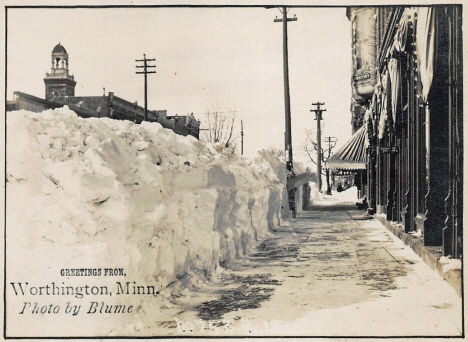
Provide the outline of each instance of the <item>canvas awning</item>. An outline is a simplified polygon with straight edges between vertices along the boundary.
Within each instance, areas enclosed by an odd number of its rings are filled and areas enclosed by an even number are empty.
[[[422,85],[422,93],[423,101],[427,103],[427,98],[432,82],[435,62],[434,61],[435,56],[434,52],[435,46],[435,9],[431,7],[422,7],[418,9],[418,16],[416,38],[416,47],[418,67]]]
[[[325,166],[327,169],[338,170],[362,170],[366,169],[366,150],[368,145],[366,125],[363,125],[351,138],[328,159]]]

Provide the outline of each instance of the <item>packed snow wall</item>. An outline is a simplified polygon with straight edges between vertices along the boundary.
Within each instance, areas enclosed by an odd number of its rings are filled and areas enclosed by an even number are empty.
[[[66,108],[36,113],[21,111],[7,113],[7,246],[8,280],[17,282],[38,279],[55,279],[64,268],[120,268],[125,270],[127,279],[150,282],[160,289],[188,274],[193,278],[210,276],[224,264],[247,253],[257,240],[265,236],[270,228],[280,223],[282,206],[286,206],[287,200],[284,187],[286,175],[283,163],[264,151],[253,162],[229,153],[219,153],[211,146],[190,137],[179,136],[155,123],[134,124],[127,121],[116,121],[105,118],[82,119]],[[50,278],[41,277],[49,272]]]

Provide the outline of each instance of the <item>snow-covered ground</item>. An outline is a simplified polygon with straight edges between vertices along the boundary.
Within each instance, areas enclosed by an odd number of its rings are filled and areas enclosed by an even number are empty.
[[[447,283],[404,243],[390,232],[379,222],[375,220],[356,221],[355,225],[367,235],[359,243],[374,245],[373,250],[384,249],[398,264],[405,265],[410,269],[404,276],[395,277],[392,289],[380,292],[378,297],[370,298],[364,297],[354,303],[333,308],[311,310],[298,319],[292,320],[273,319],[266,324],[260,324],[253,334],[277,336],[289,332],[295,336],[419,336],[423,337],[446,336],[461,337],[463,328],[462,315],[462,300],[453,288]],[[331,291],[322,296],[339,296],[340,292],[335,290],[340,289],[344,295],[351,298],[357,294],[348,292],[352,290],[359,294],[359,288],[344,285],[340,288],[339,281],[322,291]],[[277,298],[273,297],[263,311],[275,311],[271,308],[285,301],[286,296],[281,297]],[[312,294],[301,292],[297,305],[306,305],[313,306],[313,301],[308,299]],[[264,317],[258,309],[253,315],[243,317],[253,322],[255,318]],[[294,288],[283,289],[283,293],[295,293]],[[460,267],[456,261],[452,261],[451,267]],[[374,260],[364,260],[371,265]],[[321,289],[314,289],[312,293]],[[327,300],[333,302],[331,298]]]
[[[287,207],[287,199],[284,187],[286,175],[284,165],[276,158],[263,151],[256,160],[250,161],[227,152],[219,153],[211,146],[190,137],[179,136],[155,123],[136,124],[104,118],[82,119],[66,108],[37,113],[22,111],[7,113],[7,282],[28,282],[30,286],[44,286],[53,282],[59,286],[78,285],[115,286],[115,281],[154,286],[162,294],[168,285],[180,280],[195,284],[215,276],[223,264],[247,254],[257,240],[266,235],[269,229],[281,222],[281,206]],[[61,305],[62,311],[70,300],[82,305],[84,311],[90,300],[106,299],[113,303],[118,299],[96,296],[85,298],[66,296],[15,295],[11,286],[8,290],[8,316],[12,318],[9,329],[12,334],[56,334],[63,322],[62,335],[106,335],[124,322],[135,325],[137,315],[147,315],[145,304],[147,297],[137,296],[118,298],[139,308],[131,320],[108,315],[105,320],[81,313],[80,324],[74,324],[67,315],[41,315],[41,320],[32,314],[18,314],[26,301]],[[65,277],[60,275],[61,270],[72,268],[123,268],[126,277]],[[23,326],[31,327],[25,333]]]
[[[358,200],[358,196],[357,187],[354,186],[340,192],[333,190],[331,195],[327,195],[319,192],[316,183],[311,183],[311,200],[312,204],[325,205],[334,205],[340,203],[356,203]],[[323,189],[321,190],[324,192],[326,191]],[[326,185],[323,186],[325,189]]]

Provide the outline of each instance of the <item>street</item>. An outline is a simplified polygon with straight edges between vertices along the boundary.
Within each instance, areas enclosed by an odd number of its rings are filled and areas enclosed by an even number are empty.
[[[446,283],[411,250],[364,211],[356,209],[355,205],[343,204],[328,205],[324,203],[300,214],[288,227],[281,227],[260,243],[251,255],[234,263],[214,281],[205,284],[193,292],[185,290],[179,295],[171,298],[176,321],[166,320],[157,322],[158,330],[163,328],[164,334],[188,336],[201,335],[304,336],[461,336],[461,299],[451,287]]]

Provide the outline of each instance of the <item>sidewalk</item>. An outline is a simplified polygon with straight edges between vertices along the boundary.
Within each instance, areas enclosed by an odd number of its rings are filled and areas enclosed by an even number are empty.
[[[432,270],[407,246],[365,211],[357,210],[355,204],[324,200],[309,211],[302,212],[286,226],[278,227],[246,257],[231,264],[212,282],[184,297],[179,297],[176,308],[180,321],[195,322],[201,318],[217,325],[216,336],[255,336],[374,337],[460,337],[462,333],[462,301],[454,289]],[[186,336],[205,334],[198,329],[185,331]],[[181,332],[172,329],[164,333],[177,336]]]
[[[420,235],[405,233],[403,225],[387,221],[384,214],[378,214],[374,217],[379,221],[391,232],[413,250],[417,255],[421,257],[424,262],[435,271],[456,290],[459,295],[462,296],[463,285],[462,278],[462,267],[461,260],[457,259],[453,259],[442,256],[442,246],[424,246],[422,237]]]
[[[254,314],[261,317],[263,312],[277,321],[262,333],[275,335],[289,331],[297,335],[320,336],[460,336],[462,332],[462,301],[455,291],[432,270],[407,246],[371,216],[360,210],[353,204],[335,203],[326,200],[318,202],[310,211],[301,212],[291,226],[291,233],[307,232],[308,237],[301,247],[296,260],[278,278],[283,283],[275,292],[274,296]],[[272,311],[280,314],[271,315]]]
[[[442,246],[424,246],[421,235],[410,233],[405,233],[403,226],[394,222],[387,221],[385,214],[375,214],[373,217],[383,225],[389,231],[400,240],[409,247],[431,268],[435,271],[456,290],[459,296],[462,296],[462,277],[461,260],[453,259],[442,256]],[[356,202],[356,190],[352,188],[341,193],[334,192],[332,196],[320,195],[321,199],[315,201],[316,206],[322,207],[325,206],[333,206],[338,207],[347,202],[351,209],[356,208],[351,204]]]

